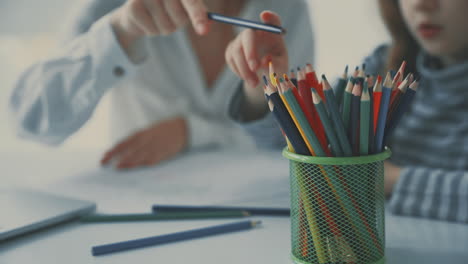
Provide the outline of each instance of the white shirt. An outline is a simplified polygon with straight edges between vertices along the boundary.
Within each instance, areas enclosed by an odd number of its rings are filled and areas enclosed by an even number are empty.
[[[76,131],[89,119],[99,101],[106,92],[111,93],[111,132],[114,140],[119,140],[157,122],[179,116],[186,118],[189,130],[189,147],[202,147],[211,146],[249,148],[253,145],[253,140],[240,125],[232,120],[229,114],[238,110],[231,103],[234,96],[239,92],[241,80],[232,72],[226,66],[211,89],[207,88],[195,54],[184,30],[175,33],[170,36],[144,38],[140,52],[144,57],[129,59],[119,45],[109,22],[109,16],[105,16],[93,24],[90,30],[59,50],[54,56],[30,66],[20,77],[12,94],[10,105],[12,116],[20,136],[50,144],[59,144]],[[312,62],[314,48],[307,4],[300,0],[285,1],[281,0],[250,0],[239,17],[256,20],[262,10],[269,9],[281,14],[283,26],[289,30],[285,38],[290,54],[290,64],[294,66]],[[133,61],[144,61],[134,65]],[[243,28],[235,28],[239,33]]]

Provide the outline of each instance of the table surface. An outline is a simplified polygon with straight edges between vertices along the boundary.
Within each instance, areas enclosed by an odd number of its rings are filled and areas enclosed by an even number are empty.
[[[98,167],[99,152],[67,152],[50,150],[46,153],[0,153],[0,167],[3,173],[0,188],[13,187],[31,188],[97,202],[97,211],[104,213],[148,212],[152,204],[159,203],[289,206],[289,195],[288,162],[278,153],[196,152],[155,167],[122,172]],[[262,226],[253,230],[233,233],[96,257],[90,255],[91,246],[214,225],[238,220],[197,220],[101,224],[85,224],[70,222],[0,243],[0,263],[175,263],[261,263],[290,263],[290,238],[289,219],[282,217],[256,217],[252,219],[262,220]],[[467,263],[468,225],[397,216],[386,212],[386,263]]]

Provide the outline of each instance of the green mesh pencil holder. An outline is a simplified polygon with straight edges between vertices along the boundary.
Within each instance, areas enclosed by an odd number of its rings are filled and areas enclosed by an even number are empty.
[[[390,157],[392,151],[388,150],[378,154],[359,157],[313,157],[300,155],[292,153],[285,149],[282,155],[290,160],[291,216],[291,234],[292,258],[295,263],[307,264],[324,263],[351,263],[374,264],[385,263],[384,202],[384,160]]]

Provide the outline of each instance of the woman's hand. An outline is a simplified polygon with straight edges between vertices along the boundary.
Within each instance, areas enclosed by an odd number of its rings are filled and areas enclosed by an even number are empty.
[[[175,156],[183,150],[187,146],[188,131],[186,121],[182,118],[176,118],[158,123],[148,128],[138,132],[132,135],[114,147],[105,154],[101,161],[101,165],[106,165],[112,160],[116,160],[116,168],[121,169],[128,169],[143,166],[149,166],[157,164],[162,161],[167,160]]]
[[[250,29],[246,29],[237,36],[228,46],[226,50],[225,57],[227,63],[234,73],[235,73],[245,82],[245,87],[244,91],[246,95],[251,107],[256,108],[266,105],[263,93],[263,89],[258,88],[260,79],[262,75],[268,75],[268,62],[272,62],[278,74],[282,74],[288,72],[288,55],[284,39],[282,35],[275,34],[263,31]],[[278,15],[269,11],[265,11],[260,14],[261,20],[267,24],[281,26],[281,21]]]
[[[208,33],[210,23],[207,16],[207,10],[206,6],[202,0],[128,0],[111,15],[111,23],[119,41],[123,48],[127,51],[134,41],[139,38],[145,36],[167,35],[186,25],[190,21],[197,33],[201,35]]]
[[[385,183],[384,186],[385,190],[385,194],[388,198],[390,196],[393,190],[393,188],[400,176],[401,168],[388,161],[385,161],[384,164]]]

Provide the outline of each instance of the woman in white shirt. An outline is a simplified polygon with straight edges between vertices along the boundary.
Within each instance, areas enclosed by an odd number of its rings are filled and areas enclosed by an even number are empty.
[[[106,92],[111,93],[111,117],[112,137],[118,143],[103,156],[102,164],[116,159],[116,168],[129,168],[155,164],[173,157],[182,151],[200,147],[218,147],[251,149],[255,142],[236,121],[248,122],[256,114],[264,114],[264,109],[252,109],[248,107],[250,98],[257,98],[261,89],[254,78],[244,82],[226,67],[225,56],[231,59],[228,47],[238,47],[237,43],[255,31],[239,29],[226,24],[208,22],[206,11],[256,20],[263,9],[271,9],[280,15],[288,32],[283,38],[287,46],[296,51],[289,59],[295,65],[302,65],[312,61],[313,53],[312,33],[307,4],[300,0],[246,0],[234,1],[212,0],[131,0],[126,1],[102,0],[90,0],[85,8],[86,14],[81,16],[78,23],[84,24],[82,33],[57,51],[55,55],[34,64],[25,71],[18,80],[10,101],[10,109],[20,135],[49,144],[59,144],[76,131],[89,119],[99,101]],[[279,42],[284,46],[282,36],[269,43],[255,38],[253,44],[263,57],[254,68],[257,75],[261,73],[265,57],[275,52]],[[261,15],[265,23],[278,23],[276,15],[269,13]],[[262,126],[252,122],[244,125],[254,129]],[[184,27],[189,21],[194,27]]]

